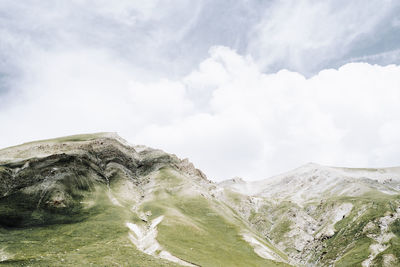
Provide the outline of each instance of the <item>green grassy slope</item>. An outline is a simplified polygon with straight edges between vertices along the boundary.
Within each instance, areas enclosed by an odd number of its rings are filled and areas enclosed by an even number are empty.
[[[45,143],[57,143],[74,142],[89,141],[97,139],[107,135],[111,133],[103,132],[98,133],[86,134],[82,134],[67,136],[59,137],[55,138],[40,140],[25,143],[1,149],[0,150],[0,151],[5,150],[7,150],[28,145],[38,144]]]
[[[286,264],[264,259],[255,253],[253,247],[244,240],[241,234],[243,230],[251,231],[230,209],[209,196],[203,195],[202,191],[196,191],[194,182],[173,168],[165,168],[152,174],[153,187],[144,192],[145,202],[140,202],[141,197],[138,189],[127,189],[127,181],[135,182],[117,170],[109,184],[90,171],[84,171],[79,175],[73,176],[73,169],[68,169],[68,175],[58,175],[55,183],[48,183],[46,179],[40,181],[40,186],[31,186],[29,190],[18,190],[0,199],[0,265],[11,266],[178,266],[171,262],[148,255],[138,250],[128,237],[129,229],[125,223],[131,222],[142,226],[146,225],[135,210],[146,212],[151,211],[150,220],[164,214],[164,219],[157,227],[158,234],[157,240],[166,251],[181,259],[199,266],[286,266]],[[69,161],[58,165],[60,171],[67,164],[78,170],[86,165],[73,165]],[[277,250],[265,241],[272,251]],[[58,196],[64,197],[57,203]],[[115,201],[109,197],[111,193]]]
[[[94,198],[85,198],[84,202],[92,202],[97,204],[91,208],[90,215],[88,218],[76,223],[56,224],[45,226],[37,226],[9,229],[11,228],[0,228],[0,243],[5,253],[11,256],[9,260],[1,261],[0,265],[8,266],[89,266],[176,266],[176,264],[163,260],[154,258],[139,251],[135,247],[128,238],[128,229],[125,225],[125,221],[130,220],[133,216],[131,212],[124,207],[119,207],[112,204],[106,196],[106,187],[99,187]]]
[[[179,191],[173,191],[169,190],[169,186],[177,187],[181,181],[168,170],[164,170],[160,172],[158,179],[165,185],[156,192],[154,200],[144,203],[141,207],[143,211],[151,210],[154,218],[164,213],[165,218],[158,228],[159,233],[157,239],[164,247],[174,255],[189,262],[202,266],[288,266],[285,264],[262,258],[255,253],[253,248],[243,239],[240,233],[246,228],[241,222],[234,218],[229,216],[229,211],[222,211],[222,206],[210,199],[203,197],[199,194],[194,193],[190,196],[183,194]]]
[[[325,261],[334,260],[336,257],[344,252],[344,254],[336,263],[337,266],[361,266],[361,262],[369,256],[369,245],[373,243],[373,240],[366,236],[370,233],[363,231],[365,226],[370,222],[374,222],[376,228],[369,231],[378,232],[377,220],[389,213],[389,214],[395,212],[400,200],[399,196],[388,195],[378,192],[372,192],[359,197],[339,197],[330,201],[339,202],[349,202],[353,204],[353,209],[349,215],[335,224],[336,231],[334,236],[325,241],[327,247],[323,252],[323,260]]]

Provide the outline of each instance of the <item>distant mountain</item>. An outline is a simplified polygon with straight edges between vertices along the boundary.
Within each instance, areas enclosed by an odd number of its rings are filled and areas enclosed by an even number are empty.
[[[314,266],[400,266],[400,168],[369,169],[343,168],[323,166],[314,163],[310,163],[291,171],[262,181],[246,182],[242,180],[229,180],[218,184],[227,190],[235,193],[235,209],[260,233],[288,255],[297,265]]]
[[[374,169],[356,169],[329,167],[311,163],[284,174],[261,181],[248,182],[238,177],[217,184],[209,180],[187,160],[182,160],[173,155],[143,146],[132,146],[114,133],[100,133],[33,142],[0,150],[0,265],[21,266],[246,266],[400,266],[400,168]]]

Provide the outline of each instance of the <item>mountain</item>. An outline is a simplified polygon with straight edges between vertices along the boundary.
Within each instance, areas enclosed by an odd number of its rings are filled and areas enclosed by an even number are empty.
[[[181,160],[174,156],[161,151],[142,146],[132,146],[115,134],[103,133],[91,135],[81,135],[29,143],[1,150],[0,157],[0,259],[1,265],[76,266],[179,266],[286,266],[289,258],[255,230],[234,210],[219,198],[221,188],[209,180],[187,160]]]
[[[28,143],[0,150],[0,265],[9,266],[253,266],[400,266],[400,168],[372,169],[355,169],[331,167],[310,163],[289,172],[260,181],[248,182],[238,177],[219,183],[212,182],[186,159],[182,160],[171,154],[143,146],[133,146],[112,132],[65,137]]]
[[[235,193],[236,204],[235,209],[261,234],[289,256],[297,265],[314,266],[400,266],[400,168],[366,169],[329,167],[310,163],[291,171],[262,181],[250,182],[236,179],[223,182],[219,185],[230,191]]]

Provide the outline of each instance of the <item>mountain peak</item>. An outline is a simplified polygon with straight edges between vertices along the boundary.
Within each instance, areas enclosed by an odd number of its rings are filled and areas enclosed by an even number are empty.
[[[315,167],[320,167],[323,165],[313,162],[309,162],[305,164],[302,166]]]
[[[91,135],[81,135],[36,142],[0,151],[0,157],[9,157],[12,161],[0,163],[0,236],[7,250],[0,249],[0,261],[19,261],[25,255],[30,263],[33,249],[39,265],[56,266],[63,258],[62,266],[75,266],[92,262],[96,265],[112,265],[116,262],[129,266],[175,266],[179,264],[186,266],[213,266],[216,261],[232,267],[239,261],[254,266],[277,266],[276,262],[288,262],[288,257],[261,235],[257,233],[222,200],[224,193],[187,159],[181,160],[174,155],[150,148],[138,151],[133,146],[125,146],[116,134],[103,133]],[[51,245],[44,252],[40,243],[48,241],[47,236],[51,236]],[[26,250],[25,241],[39,240],[37,245]],[[48,235],[42,235],[43,228],[52,225]],[[14,235],[16,227],[21,230],[17,242]],[[214,248],[229,248],[229,252],[219,251]],[[70,249],[64,253],[66,242]],[[12,247],[16,243],[22,245]],[[182,251],[173,250],[177,247]],[[260,253],[259,246],[263,249]]]
[[[134,147],[114,132],[98,132],[100,133],[85,134],[81,134],[41,140],[29,142],[14,146],[5,148],[0,150],[0,163],[15,161],[36,157],[45,157],[54,154],[76,152],[86,148],[90,144],[96,144],[100,145],[112,143],[115,144],[119,143],[120,144],[127,147]]]

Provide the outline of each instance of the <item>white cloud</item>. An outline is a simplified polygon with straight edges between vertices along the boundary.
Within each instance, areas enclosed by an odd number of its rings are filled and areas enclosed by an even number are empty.
[[[273,74],[262,74],[251,59],[242,57],[227,48],[212,49],[210,58],[200,64],[199,70],[194,71],[185,80],[193,91],[196,87],[201,91],[210,89],[212,93],[208,103],[211,107],[206,115],[192,115],[174,124],[161,127],[154,127],[137,136],[138,140],[156,145],[192,158],[213,177],[224,178],[236,175],[242,175],[253,178],[260,178],[266,175],[286,170],[309,161],[332,165],[359,166],[377,166],[398,164],[387,144],[387,132],[394,128],[385,125],[389,121],[397,125],[400,109],[400,67],[393,65],[385,67],[363,63],[347,64],[337,70],[332,69],[323,71],[309,79],[295,72],[283,71]],[[220,80],[215,76],[218,72]],[[382,151],[384,144],[387,149]]]
[[[161,80],[149,83],[142,82],[135,78],[136,71],[122,61],[117,61],[104,50],[95,50],[70,52],[50,51],[37,55],[24,65],[24,77],[13,92],[19,92],[18,97],[10,98],[11,104],[1,109],[0,120],[2,127],[0,145],[4,146],[35,139],[82,132],[105,131],[117,131],[133,143],[139,143],[161,148],[182,157],[188,157],[213,179],[221,179],[239,175],[251,179],[262,178],[311,161],[332,165],[360,166],[397,165],[398,154],[392,145],[398,138],[400,106],[400,67],[395,65],[385,67],[363,63],[346,64],[337,70],[329,68],[308,79],[298,73],[284,70],[271,74],[261,72],[251,57],[245,57],[226,47],[215,47],[210,50],[210,56],[186,76],[176,80]]]

